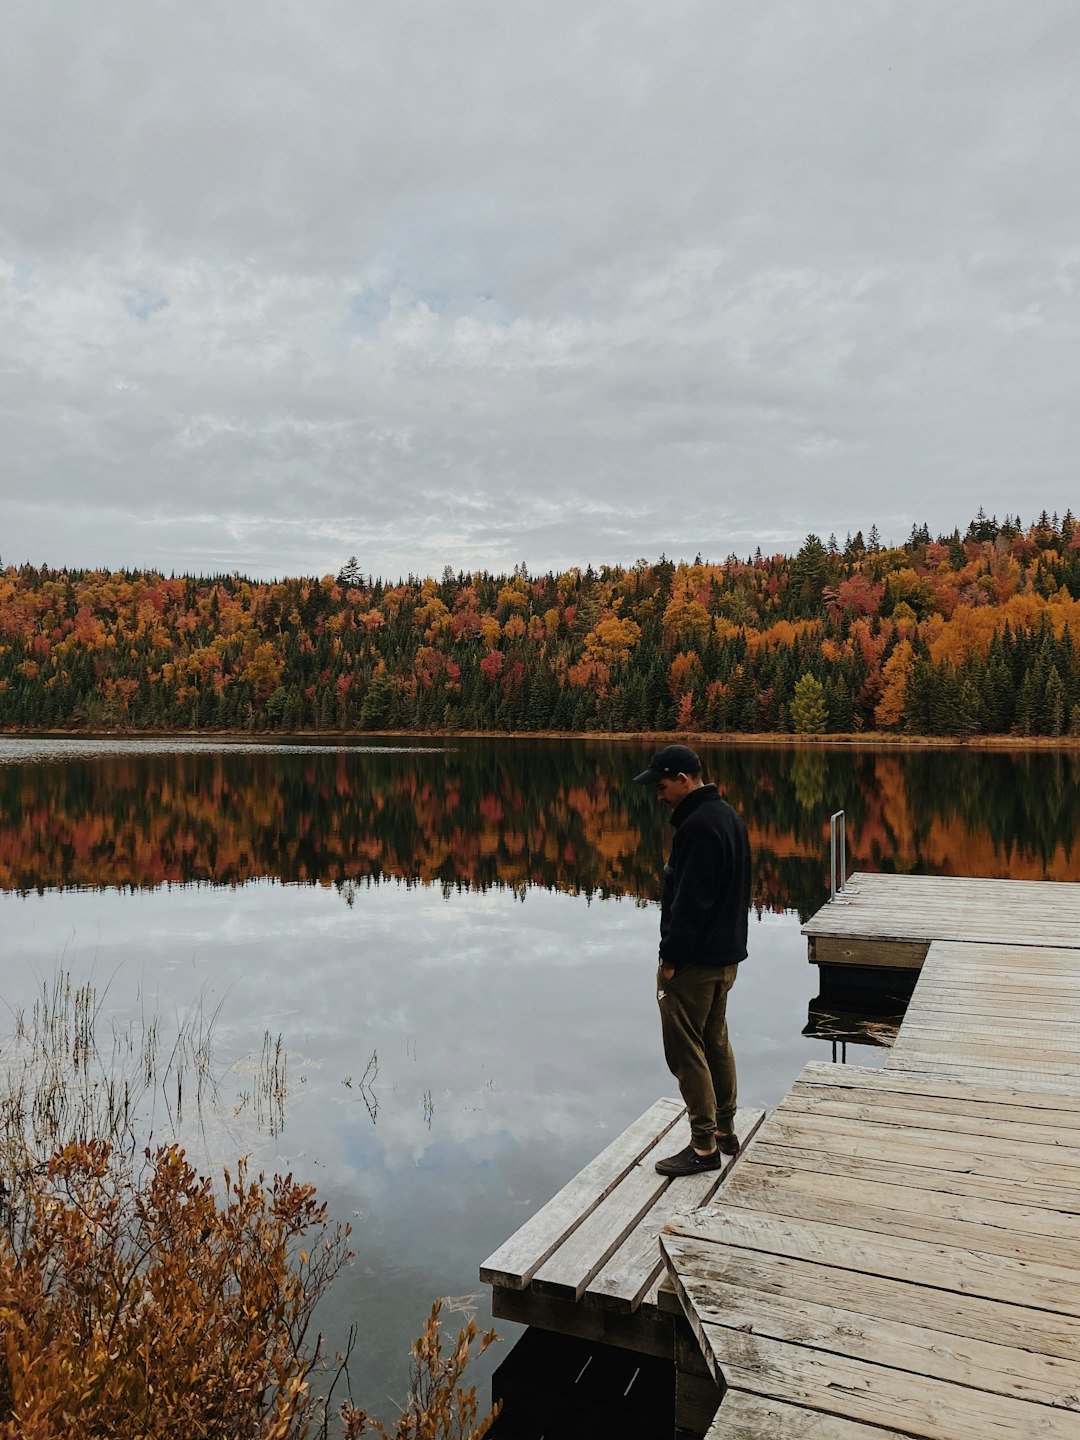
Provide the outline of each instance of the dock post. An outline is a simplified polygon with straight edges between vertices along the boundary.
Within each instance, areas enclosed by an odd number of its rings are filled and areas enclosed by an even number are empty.
[[[675,1361],[675,1407],[676,1433],[681,1437],[704,1437],[715,1419],[724,1392],[710,1372],[698,1341],[687,1321],[681,1317],[675,1323],[674,1355]]]

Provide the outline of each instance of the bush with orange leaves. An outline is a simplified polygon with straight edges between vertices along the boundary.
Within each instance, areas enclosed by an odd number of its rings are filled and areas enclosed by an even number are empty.
[[[295,1440],[329,1433],[330,1402],[312,1393],[312,1376],[324,1366],[320,1337],[308,1340],[314,1306],[348,1258],[348,1227],[330,1225],[312,1187],[282,1176],[252,1178],[243,1162],[218,1194],[175,1145],[145,1152],[141,1168],[124,1148],[94,1140],[64,1145],[27,1183],[25,1196],[7,1194],[0,1248],[0,1438],[8,1440],[66,1440],[70,1437],[152,1437],[157,1440]],[[482,1440],[494,1417],[477,1420],[476,1394],[459,1383],[478,1333],[467,1325],[448,1358],[442,1355],[438,1303],[414,1349],[414,1395],[391,1433],[393,1440]],[[344,1440],[387,1430],[348,1402],[336,1417]],[[478,1338],[481,1353],[495,1337],[490,1333]],[[338,1357],[337,1377],[345,1373],[346,1357]]]

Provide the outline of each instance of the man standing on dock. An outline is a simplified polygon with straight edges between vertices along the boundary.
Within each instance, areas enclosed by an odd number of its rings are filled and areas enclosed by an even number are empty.
[[[655,1163],[660,1174],[679,1176],[720,1168],[726,1157],[739,1152],[734,1123],[736,1104],[736,1069],[728,1037],[726,1004],[739,962],[747,956],[747,930],[750,895],[750,850],[747,829],[737,812],[721,798],[715,785],[703,783],[699,757],[685,745],[669,745],[656,752],[635,783],[654,785],[658,799],[670,809],[675,835],[663,879],[657,990],[666,1062],[677,1080],[691,1123],[691,1143],[684,1150]]]

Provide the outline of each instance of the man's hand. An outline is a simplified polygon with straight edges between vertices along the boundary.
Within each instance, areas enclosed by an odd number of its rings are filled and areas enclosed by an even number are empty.
[[[660,969],[661,977],[665,982],[669,982],[675,977],[675,967],[661,964]]]

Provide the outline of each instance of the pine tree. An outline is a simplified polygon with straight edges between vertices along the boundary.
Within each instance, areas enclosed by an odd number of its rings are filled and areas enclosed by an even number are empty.
[[[790,613],[795,616],[810,618],[821,613],[823,606],[823,593],[829,569],[828,553],[817,535],[809,534],[792,565],[791,581],[788,590]]]
[[[1056,737],[1064,734],[1066,717],[1065,700],[1065,687],[1056,665],[1052,665],[1050,669],[1046,682],[1043,710],[1046,728],[1045,733]]]
[[[829,718],[823,685],[808,671],[796,683],[790,710],[791,721],[794,732],[800,734],[820,734],[825,732]]]

